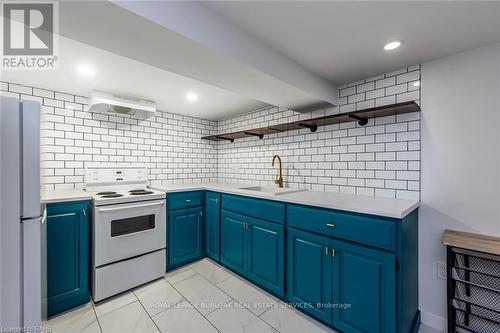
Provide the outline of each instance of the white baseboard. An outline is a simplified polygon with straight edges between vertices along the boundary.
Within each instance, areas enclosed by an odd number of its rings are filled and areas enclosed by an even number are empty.
[[[445,332],[447,326],[446,319],[440,316],[435,315],[431,313],[427,312],[421,310],[421,323],[440,331],[441,332]]]

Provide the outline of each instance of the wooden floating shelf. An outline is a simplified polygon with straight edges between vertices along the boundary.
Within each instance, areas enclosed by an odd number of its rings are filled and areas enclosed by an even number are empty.
[[[264,135],[283,132],[300,129],[309,128],[311,132],[315,132],[319,126],[323,126],[356,121],[362,126],[366,125],[369,119],[402,114],[420,111],[420,107],[415,101],[406,102],[388,105],[366,109],[350,112],[321,117],[305,120],[301,120],[289,123],[279,124],[266,127],[250,129],[236,132],[214,135],[202,137],[202,139],[217,141],[228,141],[235,142],[233,140],[248,137],[258,137],[262,139]]]

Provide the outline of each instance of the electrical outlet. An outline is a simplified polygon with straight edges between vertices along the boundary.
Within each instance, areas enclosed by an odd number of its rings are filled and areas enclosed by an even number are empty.
[[[438,278],[442,279],[446,279],[447,277],[447,267],[445,263],[441,262],[437,262],[437,272]]]

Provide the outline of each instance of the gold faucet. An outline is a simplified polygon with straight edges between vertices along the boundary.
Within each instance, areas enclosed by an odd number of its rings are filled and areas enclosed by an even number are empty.
[[[277,184],[279,188],[283,188],[283,184],[282,167],[282,163],[281,159],[278,155],[274,155],[272,159],[272,166],[274,166],[275,160],[277,158],[279,162],[279,174],[276,179],[275,182],[275,184]]]

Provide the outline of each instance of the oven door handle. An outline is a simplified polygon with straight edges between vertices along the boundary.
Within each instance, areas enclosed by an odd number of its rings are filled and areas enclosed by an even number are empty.
[[[106,212],[122,210],[129,209],[140,208],[149,207],[160,206],[166,204],[162,201],[158,202],[150,203],[136,205],[126,206],[117,207],[107,208],[98,208],[97,211],[100,212]]]

